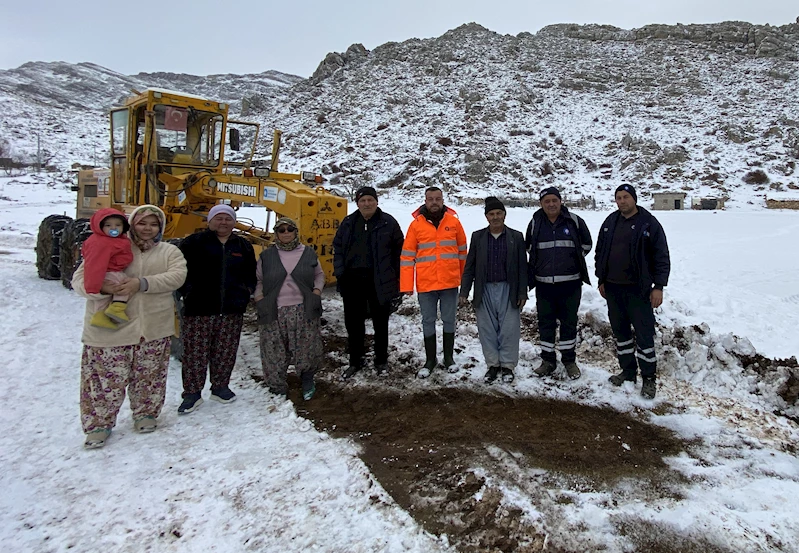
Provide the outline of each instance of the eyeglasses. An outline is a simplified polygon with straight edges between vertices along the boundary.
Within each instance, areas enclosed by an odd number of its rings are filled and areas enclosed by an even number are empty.
[[[281,233],[291,233],[296,232],[297,228],[293,226],[287,226],[289,227],[284,227],[278,228],[276,232]]]

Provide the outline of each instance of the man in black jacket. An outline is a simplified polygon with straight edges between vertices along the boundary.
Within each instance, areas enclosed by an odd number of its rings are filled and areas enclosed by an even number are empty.
[[[632,185],[621,185],[616,189],[615,198],[618,209],[605,220],[599,232],[596,253],[596,275],[598,279],[600,295],[607,300],[609,317],[616,341],[617,354],[622,373],[610,377],[609,381],[619,387],[626,381],[635,382],[639,366],[643,383],[641,393],[645,398],[654,399],[656,392],[656,356],[654,346],[655,325],[654,310],[663,303],[663,287],[667,286],[670,270],[670,257],[664,230],[655,217],[644,208],[637,206],[637,193]]]
[[[534,213],[526,234],[526,244],[529,255],[528,270],[528,287],[536,289],[536,297],[542,364],[534,373],[540,377],[551,375],[556,370],[556,354],[555,347],[557,325],[560,321],[560,337],[557,349],[561,351],[561,358],[569,378],[578,379],[582,374],[576,362],[576,348],[578,309],[580,304],[582,283],[590,284],[585,258],[592,248],[591,235],[584,221],[563,206],[559,190],[553,186],[543,190],[540,195],[541,208]]]
[[[485,376],[485,382],[490,383],[496,380],[500,372],[504,382],[512,382],[514,378],[513,370],[519,361],[520,312],[527,300],[526,279],[526,258],[523,235],[519,232],[504,225],[506,210],[501,201],[492,196],[485,199],[485,215],[489,224],[486,228],[476,231],[472,235],[460,288],[459,303],[466,304],[469,293],[474,283],[473,305],[476,313],[478,333],[488,371]]]
[[[343,299],[346,327],[348,336],[349,366],[341,376],[346,380],[362,369],[364,352],[365,320],[371,317],[374,328],[375,368],[379,376],[388,372],[388,324],[392,303],[399,295],[400,257],[404,236],[396,220],[378,207],[377,192],[373,187],[362,187],[356,193],[357,210],[343,219],[334,238],[334,274],[337,279],[337,288]]]

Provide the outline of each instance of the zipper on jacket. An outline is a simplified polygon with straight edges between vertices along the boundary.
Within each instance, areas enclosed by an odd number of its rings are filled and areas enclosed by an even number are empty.
[[[224,314],[225,289],[226,275],[227,264],[226,251],[226,243],[221,243],[222,249],[222,270],[220,286],[220,309],[219,314]]]

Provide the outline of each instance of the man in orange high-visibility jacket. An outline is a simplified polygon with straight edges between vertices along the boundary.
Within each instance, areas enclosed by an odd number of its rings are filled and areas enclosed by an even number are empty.
[[[427,378],[437,365],[435,325],[439,303],[443,325],[443,344],[444,366],[451,373],[459,371],[453,357],[458,296],[458,291],[467,258],[467,238],[456,213],[444,205],[443,194],[439,187],[430,187],[425,192],[425,204],[413,213],[414,218],[407,231],[400,258],[400,291],[412,295],[414,288],[414,268],[422,321],[426,358],[425,364],[417,373],[417,378]]]

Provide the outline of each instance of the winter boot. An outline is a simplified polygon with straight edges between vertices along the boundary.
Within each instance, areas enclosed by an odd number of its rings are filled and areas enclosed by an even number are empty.
[[[484,381],[488,384],[493,383],[498,377],[500,371],[500,367],[496,366],[491,366],[487,371],[484,377]]]
[[[581,371],[576,362],[572,361],[564,364],[568,377],[573,380],[579,379],[581,375]]]
[[[621,386],[625,382],[629,381],[635,383],[636,381],[636,376],[623,371],[621,373],[613,375],[609,377],[608,381],[615,386]]]
[[[514,381],[515,377],[513,370],[511,368],[503,367],[501,368],[502,380],[505,383],[511,383]]]
[[[643,383],[641,393],[642,396],[647,399],[654,399],[656,394],[656,381],[655,377],[644,377],[642,379]]]
[[[435,368],[437,364],[436,350],[437,346],[435,333],[434,335],[424,337],[426,360],[424,365],[417,373],[417,378],[423,379],[429,377],[431,373]]]
[[[95,449],[102,448],[111,433],[111,429],[97,429],[86,434],[86,439],[84,443],[84,449]]]
[[[453,355],[455,337],[455,333],[451,333],[443,332],[443,364],[449,373],[458,373],[459,367],[454,360]]]
[[[105,314],[108,318],[117,323],[126,323],[130,320],[126,313],[127,304],[124,302],[113,301],[110,305],[105,311]]]
[[[376,364],[375,367],[376,372],[378,377],[383,377],[388,375],[388,364],[386,363],[382,363],[380,364]]]
[[[556,369],[556,363],[552,361],[542,359],[540,367],[534,370],[535,375],[539,377],[543,377],[551,375]]]
[[[90,325],[92,326],[114,330],[118,328],[118,325],[113,321],[102,311],[97,311],[92,317],[90,321]]]
[[[349,364],[351,365],[348,368],[344,370],[341,376],[343,380],[348,380],[354,376],[358,372],[361,370],[362,366],[360,363]]]

